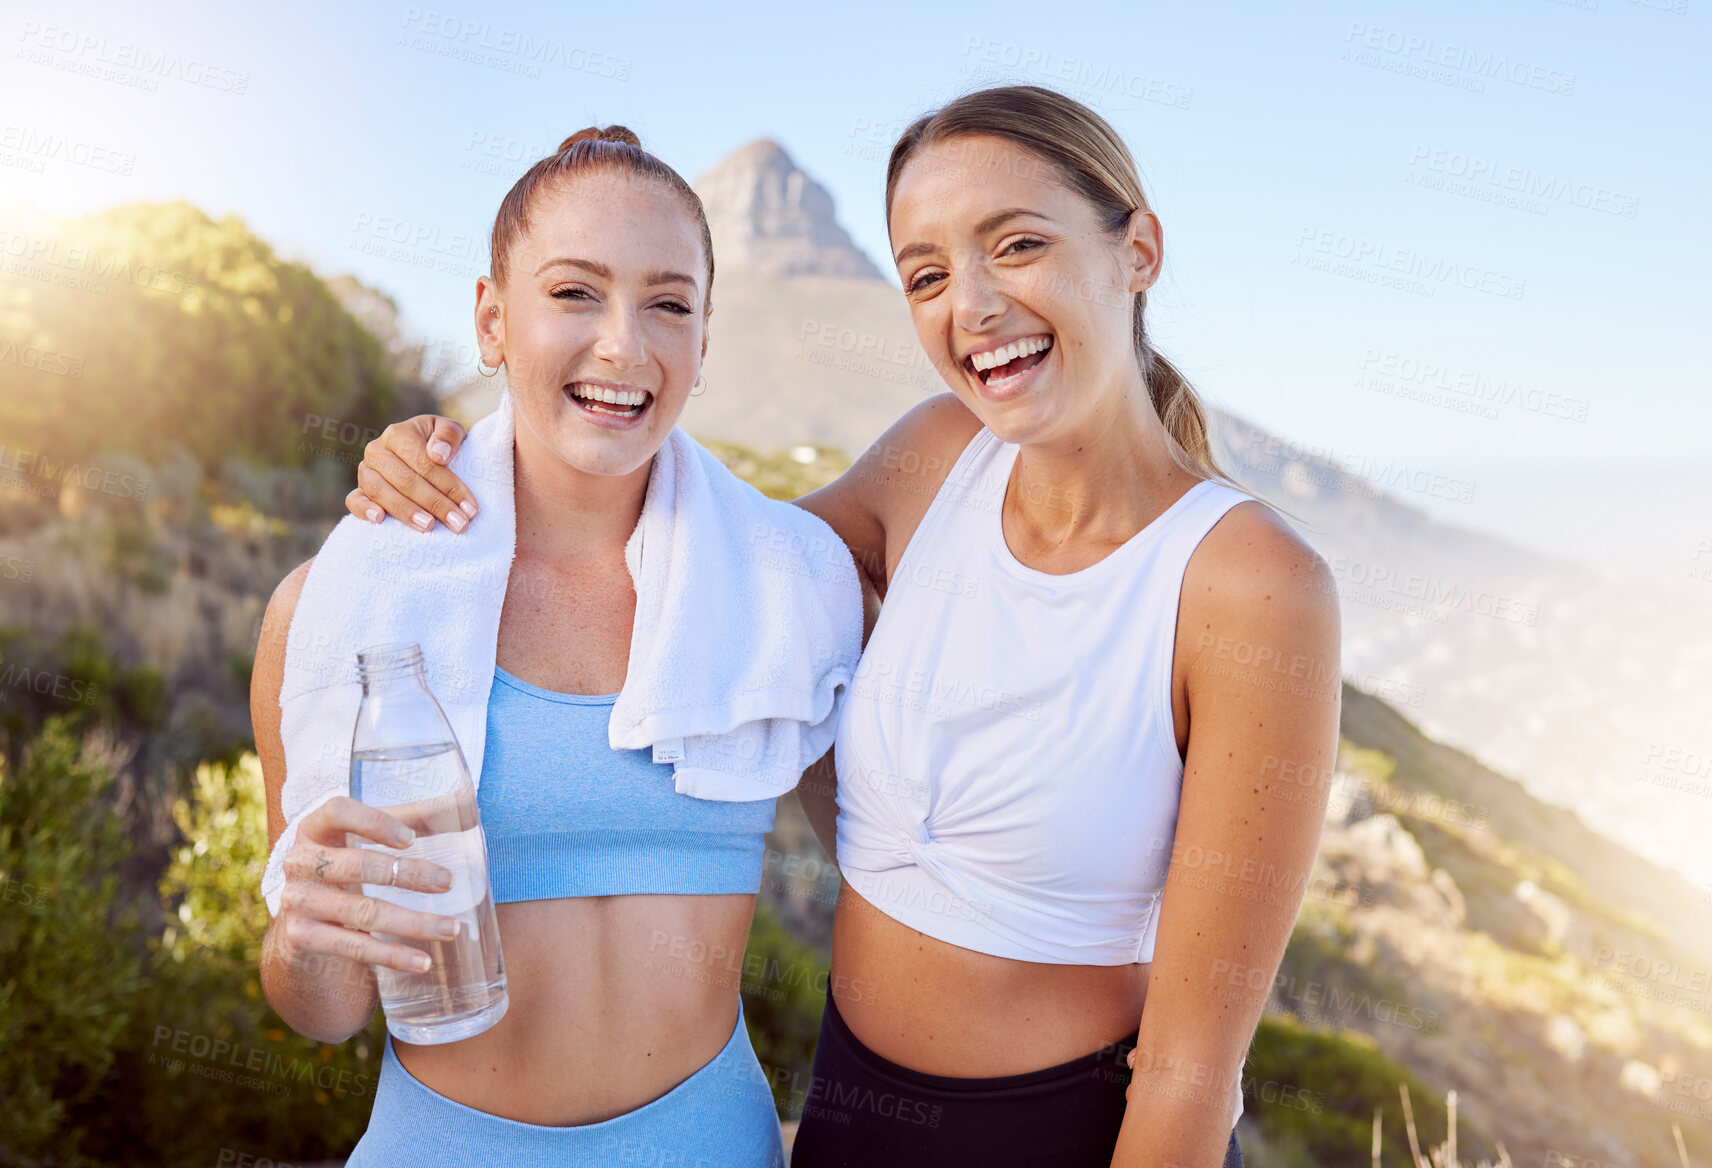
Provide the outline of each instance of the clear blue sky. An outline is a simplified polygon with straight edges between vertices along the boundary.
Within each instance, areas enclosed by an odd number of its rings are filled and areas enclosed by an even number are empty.
[[[1705,279],[1712,256],[1705,224],[1708,0],[1491,0],[1481,3],[866,5],[856,9],[742,5],[563,6],[544,3],[193,5],[6,1],[0,21],[0,155],[16,154],[21,133],[61,135],[131,160],[127,175],[49,157],[41,172],[0,164],[0,195],[64,213],[136,200],[186,198],[214,214],[237,213],[281,251],[329,274],[349,270],[397,297],[410,329],[430,338],[468,339],[472,281],[356,251],[360,225],[391,219],[430,234],[452,268],[485,263],[482,241],[500,199],[523,165],[585,123],[622,121],[690,178],[743,142],[769,134],[834,193],[845,226],[888,269],[880,198],[888,129],[990,76],[1052,82],[1098,105],[1129,139],[1167,232],[1168,273],[1153,301],[1155,335],[1215,402],[1338,457],[1405,460],[1481,483],[1475,504],[1436,504],[1440,515],[1572,553],[1605,482],[1640,480],[1646,521],[1601,520],[1600,557],[1639,556],[1665,573],[1712,533],[1712,520],[1682,497],[1711,462]],[[1523,393],[1486,418],[1357,384],[1390,368],[1393,391],[1435,390],[1455,406],[1459,378],[1485,378]],[[1434,187],[1474,169],[1473,191],[1534,202],[1530,209]],[[499,174],[477,169],[493,143]],[[1520,506],[1539,508],[1517,533]]]

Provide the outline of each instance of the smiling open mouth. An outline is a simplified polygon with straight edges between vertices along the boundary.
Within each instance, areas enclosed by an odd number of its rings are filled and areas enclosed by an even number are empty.
[[[576,382],[564,387],[564,392],[576,405],[587,412],[619,419],[633,419],[645,412],[653,402],[653,394],[645,390],[633,389],[621,389],[582,382]]]
[[[988,385],[999,385],[1013,380],[1042,363],[1053,347],[1054,339],[1049,334],[1021,339],[994,350],[971,354],[964,363],[972,374]]]

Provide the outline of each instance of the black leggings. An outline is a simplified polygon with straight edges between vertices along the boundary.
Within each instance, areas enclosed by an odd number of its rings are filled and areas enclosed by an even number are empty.
[[[1014,1165],[1044,1168],[1107,1168],[1115,1149],[1131,1074],[1125,1059],[1134,1042],[1118,1044],[1064,1064],[1026,1073],[990,1078],[962,1078],[925,1074],[886,1060],[865,1047],[847,1027],[828,992],[810,1085],[791,1156],[791,1168],[946,1168],[962,1164],[993,1168]],[[1243,1168],[1243,1159],[1233,1130],[1221,1168]]]

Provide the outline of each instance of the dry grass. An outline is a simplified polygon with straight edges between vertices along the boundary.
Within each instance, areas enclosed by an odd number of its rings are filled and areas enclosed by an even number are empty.
[[[1423,1155],[1414,1121],[1408,1087],[1400,1083],[1399,1088],[1406,1129],[1414,1168],[1471,1168],[1458,1159],[1457,1151],[1457,1091],[1451,1090],[1446,1093],[1447,1119],[1447,1138]],[[1373,1121],[1372,1168],[1381,1168],[1382,1125],[1381,1112],[1376,1109]],[[1501,1140],[1496,1145],[1499,1158],[1497,1164],[1483,1158],[1473,1168],[1515,1168]],[[1692,1168],[1680,1126],[1673,1122],[1672,1129],[1682,1168]]]

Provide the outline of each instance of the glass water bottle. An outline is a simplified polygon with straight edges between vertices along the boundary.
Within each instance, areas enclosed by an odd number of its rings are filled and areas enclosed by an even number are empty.
[[[363,692],[352,743],[350,793],[355,799],[388,812],[417,833],[411,845],[402,851],[353,837],[354,842],[388,856],[431,861],[452,873],[451,888],[441,893],[422,892],[381,884],[363,884],[364,894],[408,909],[452,917],[461,924],[457,936],[448,941],[415,939],[375,931],[375,938],[425,952],[432,962],[427,972],[414,973],[376,966],[378,987],[388,1029],[396,1039],[419,1045],[457,1041],[484,1031],[503,1017],[508,1005],[507,986],[474,787],[453,730],[427,684],[421,647],[414,642],[369,647],[356,655]]]

